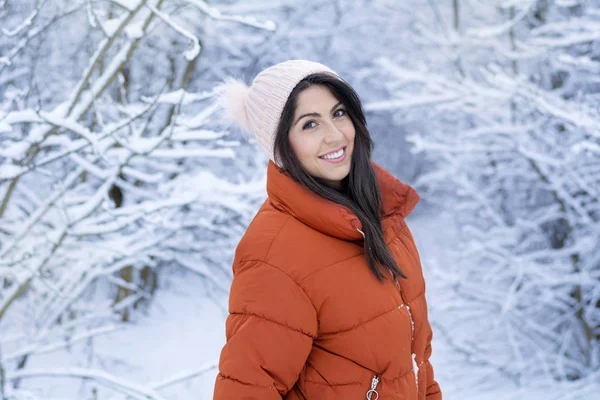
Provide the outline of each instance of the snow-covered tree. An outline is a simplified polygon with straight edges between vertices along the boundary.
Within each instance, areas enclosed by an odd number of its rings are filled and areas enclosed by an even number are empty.
[[[105,1],[41,1],[3,2],[0,6],[0,238],[0,399],[26,396],[19,381],[36,376],[70,376],[96,380],[136,398],[161,398],[157,388],[130,385],[102,371],[64,369],[36,370],[27,367],[29,358],[115,330],[121,322],[134,318],[131,310],[151,298],[159,280],[158,269],[176,266],[189,269],[204,277],[207,291],[217,297],[227,295],[232,249],[265,191],[255,156],[219,125],[211,80],[203,81],[200,36],[221,26],[235,25],[249,37],[270,34],[275,24],[248,16],[222,13],[202,0],[119,0]],[[223,64],[211,63],[210,68],[224,68]]]
[[[102,399],[87,383],[93,381],[119,398],[164,398],[164,387],[214,368],[214,360],[191,371],[172,371],[173,377],[143,386],[99,368],[90,353],[79,363],[40,369],[35,364],[45,354],[79,345],[137,320],[158,286],[183,268],[204,278],[202,292],[225,305],[234,246],[264,196],[264,156],[220,122],[212,100],[214,85],[228,74],[250,79],[267,66],[289,58],[304,58],[328,63],[356,88],[365,104],[376,145],[375,159],[404,179],[421,174],[417,183],[426,203],[448,206],[462,227],[459,247],[452,262],[437,267],[428,287],[435,287],[445,300],[431,303],[435,335],[447,340],[477,366],[480,381],[498,371],[522,383],[544,374],[554,379],[575,379],[599,371],[599,227],[600,125],[598,88],[600,11],[592,1],[560,0],[454,0],[445,2],[417,0],[276,0],[254,1],[216,0],[0,0],[0,398],[36,398],[35,376],[74,377],[82,392]],[[417,154],[408,154],[403,135],[408,132]],[[448,283],[442,292],[437,284],[440,279]]]
[[[435,277],[447,281],[447,301],[437,305],[437,329],[473,362],[489,367],[523,384],[543,376],[560,380],[576,380],[600,370],[600,104],[598,79],[600,68],[600,9],[596,3],[583,1],[500,0],[481,2],[455,0],[436,7],[437,27],[419,20],[415,21],[413,42],[421,44],[428,57],[388,57],[377,59],[377,65],[388,73],[391,99],[380,105],[398,112],[398,119],[418,121],[410,136],[415,151],[427,157],[431,164],[417,181],[427,200],[453,212],[462,230],[454,261],[438,266]]]

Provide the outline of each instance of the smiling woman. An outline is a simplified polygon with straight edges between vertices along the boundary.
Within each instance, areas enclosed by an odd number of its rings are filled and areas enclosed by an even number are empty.
[[[300,92],[297,98],[297,105],[295,109],[294,122],[289,130],[289,141],[293,151],[304,169],[315,178],[319,178],[329,185],[340,190],[342,186],[342,180],[349,175],[354,142],[355,131],[352,121],[341,102],[325,86],[315,85]]]
[[[419,200],[418,193],[370,160],[373,146],[359,97],[349,84],[323,64],[300,60],[291,60],[268,68],[257,76],[249,88],[241,81],[228,80],[220,88],[220,101],[229,117],[253,134],[270,159],[267,171],[267,199],[248,228],[236,250],[226,329],[227,342],[222,350],[213,399],[378,399],[441,400],[441,394],[430,363],[432,331],[427,316],[424,281],[418,254],[410,232],[404,220]]]

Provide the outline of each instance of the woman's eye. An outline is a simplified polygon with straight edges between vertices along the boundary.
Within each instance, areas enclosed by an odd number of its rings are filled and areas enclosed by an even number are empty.
[[[313,128],[316,124],[316,122],[314,121],[309,121],[305,124],[304,124],[303,128],[304,130]]]
[[[346,111],[347,110],[339,108],[341,109],[339,109],[334,112],[334,116],[336,117],[340,117],[346,115]]]

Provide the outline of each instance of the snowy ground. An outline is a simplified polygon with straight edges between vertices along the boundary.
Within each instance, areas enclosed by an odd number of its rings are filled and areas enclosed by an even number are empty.
[[[176,271],[165,279],[146,315],[140,315],[135,322],[124,329],[95,338],[93,342],[83,343],[73,346],[69,352],[62,351],[50,353],[31,360],[27,368],[50,369],[76,366],[72,373],[96,371],[103,383],[72,378],[45,377],[24,379],[21,387],[30,389],[43,399],[109,400],[123,400],[127,398],[145,398],[138,395],[127,397],[122,393],[128,385],[134,391],[153,391],[168,400],[211,399],[219,353],[224,341],[224,323],[226,315],[226,296],[215,300],[206,299],[201,278],[187,271]],[[541,382],[538,387],[519,388],[496,372],[471,363],[461,354],[448,345],[442,334],[435,332],[433,362],[437,378],[443,390],[445,399],[541,399],[599,399],[600,383],[585,382],[574,385],[545,384]],[[454,238],[451,219],[446,215],[431,216],[422,211],[409,220],[425,266],[450,261],[447,251]],[[435,304],[444,301],[444,289],[436,284],[435,275],[426,270],[432,322],[444,317],[437,314]],[[101,371],[108,371],[120,380],[112,382],[101,376]]]

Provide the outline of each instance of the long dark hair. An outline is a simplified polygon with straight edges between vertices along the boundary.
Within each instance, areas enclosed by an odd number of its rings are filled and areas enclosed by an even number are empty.
[[[380,282],[384,277],[379,265],[389,268],[396,277],[407,278],[397,265],[384,240],[382,225],[382,202],[379,185],[371,161],[373,142],[366,126],[366,120],[360,99],[352,87],[341,79],[325,73],[316,73],[306,77],[295,86],[284,107],[275,137],[274,148],[275,157],[281,163],[283,170],[298,182],[316,194],[350,209],[362,223],[362,231],[364,235],[364,248],[367,264]],[[303,169],[291,146],[289,139],[289,132],[291,128],[299,94],[313,85],[321,85],[328,88],[331,92],[345,107],[355,129],[354,147],[349,175],[342,181],[343,190],[339,191],[325,184],[323,180],[312,176]]]

